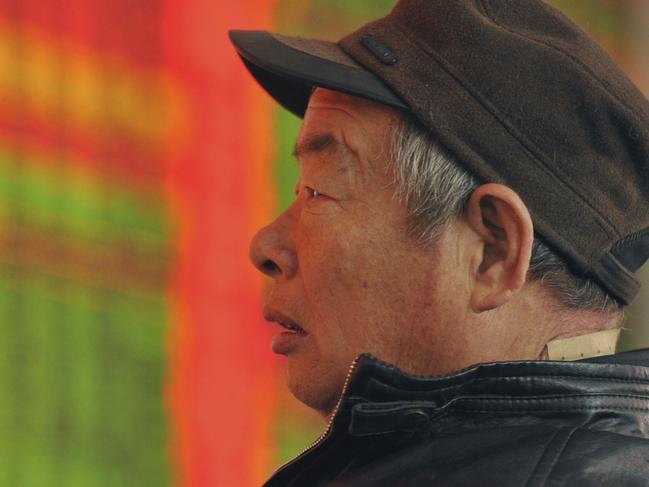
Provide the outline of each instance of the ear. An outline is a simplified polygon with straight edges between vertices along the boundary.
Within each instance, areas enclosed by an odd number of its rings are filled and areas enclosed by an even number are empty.
[[[529,267],[534,236],[533,224],[528,209],[516,192],[501,184],[490,183],[480,186],[472,195],[468,203],[467,216],[469,225],[478,238],[479,245],[475,251],[474,268],[472,269],[473,285],[470,304],[473,311],[477,313],[497,308],[508,302],[512,296],[523,287]]]

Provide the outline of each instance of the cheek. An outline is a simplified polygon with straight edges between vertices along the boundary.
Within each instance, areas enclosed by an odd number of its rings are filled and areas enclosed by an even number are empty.
[[[318,297],[325,300],[336,299],[341,306],[360,298],[367,293],[370,286],[374,287],[381,280],[384,264],[381,260],[386,254],[387,249],[382,246],[380,238],[374,238],[370,231],[357,224],[346,227],[335,221],[328,222],[323,218],[320,225],[312,224],[304,225],[301,234],[298,259],[305,286]]]
[[[363,231],[359,228],[342,229],[339,221],[327,223],[326,219],[322,218],[318,221],[305,221],[296,237],[298,241],[298,257],[301,279],[303,283],[306,309],[317,326],[318,345],[322,352],[329,354],[344,350],[348,351],[358,347],[360,342],[368,338],[367,323],[373,321],[369,311],[376,312],[378,308],[372,297],[372,289],[380,279],[376,263],[372,257],[375,252],[370,241],[364,238]]]
[[[399,254],[395,246],[396,239],[358,224],[340,231],[334,226],[304,226],[301,235],[303,244],[299,259],[306,296],[310,310],[318,321],[320,344],[335,342],[336,346],[346,349],[353,349],[355,353],[366,352],[381,353],[387,343],[395,343],[397,330],[403,330],[403,322],[411,318],[413,290],[407,285],[416,282],[417,277],[409,269],[418,267]]]
[[[391,348],[399,347],[403,337],[412,335],[412,327],[417,323],[430,320],[430,305],[424,310],[424,296],[430,296],[432,281],[430,277],[431,259],[412,249],[408,242],[404,242],[405,227],[398,218],[387,209],[380,214],[369,212],[362,214],[345,213],[334,218],[304,214],[296,234],[299,264],[309,313],[318,323],[318,345],[322,352],[335,353],[325,348],[339,347],[348,353],[371,352],[387,357]]]

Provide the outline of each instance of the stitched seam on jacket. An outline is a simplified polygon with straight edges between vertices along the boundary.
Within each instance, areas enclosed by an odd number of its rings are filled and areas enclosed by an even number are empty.
[[[495,413],[502,412],[511,414],[526,413],[567,412],[594,411],[623,411],[648,412],[649,407],[636,406],[620,404],[598,404],[592,405],[583,403],[583,399],[621,399],[647,401],[647,396],[600,394],[592,395],[583,395],[557,396],[507,397],[500,398],[496,397],[465,396],[453,399],[441,408],[463,413],[467,412],[486,413]],[[569,403],[562,406],[561,403]]]
[[[636,378],[611,378],[585,374],[559,375],[534,373],[534,375],[521,375],[476,377],[475,375],[480,374],[482,366],[470,366],[458,372],[461,373],[473,374],[460,382],[443,387],[436,388],[431,391],[421,391],[423,392],[442,393],[465,387],[477,383],[490,381],[496,383],[505,382],[513,380],[519,380],[528,382],[539,379],[584,379],[597,382],[616,382],[630,384],[645,385],[649,385],[649,379],[645,380],[640,380]],[[388,370],[393,373],[397,372],[409,379],[430,381],[443,380],[444,376],[439,377],[415,374],[410,374],[399,370],[395,366],[370,355],[369,358],[381,367]]]
[[[616,382],[628,384],[649,385],[649,380],[645,381],[641,381],[634,379],[610,378],[581,375],[537,375],[531,376],[513,376],[491,377],[479,377],[467,380],[460,383],[434,389],[431,391],[421,391],[424,392],[432,392],[437,393],[448,392],[454,389],[459,389],[477,383],[491,382],[496,383],[505,382],[514,380],[529,381],[540,379],[586,379],[597,382]],[[434,378],[423,376],[414,376],[407,374],[403,374],[415,380],[423,379],[425,380],[429,379],[434,380]],[[587,393],[583,393],[579,396],[588,395]]]
[[[541,378],[542,379],[588,379],[594,381],[613,382],[617,382],[637,384],[649,385],[649,380],[628,379],[620,378],[611,378],[583,375],[547,375],[538,374],[530,376],[508,376],[486,377],[480,377],[475,379],[475,382],[494,381],[499,381],[512,379],[515,380],[525,380],[527,381]]]
[[[482,413],[486,414],[503,413],[509,414],[528,413],[545,413],[568,412],[586,412],[603,410],[608,411],[628,411],[645,412],[649,411],[649,408],[624,407],[622,406],[587,406],[589,407],[556,408],[550,409],[546,408],[538,409],[498,409],[494,408],[490,409],[453,408],[453,412],[466,413]]]
[[[548,479],[558,462],[560,457],[573,434],[577,428],[567,430],[562,427],[553,437],[548,444],[543,454],[536,465],[535,469],[527,483],[526,487],[541,487],[546,485]],[[547,460],[550,460],[550,465],[545,466]],[[552,459],[548,458],[552,453]]]
[[[489,382],[498,383],[516,380],[524,380],[528,382],[537,379],[575,379],[584,378],[598,382],[617,382],[626,384],[649,385],[649,381],[643,381],[595,377],[583,376],[551,376],[538,375],[534,376],[514,376],[474,378],[474,379],[440,388],[436,388],[430,391],[420,391],[424,393],[447,393],[456,390],[460,390],[473,384]],[[645,398],[647,396],[637,395],[612,394],[600,393],[588,393],[584,392],[582,393],[556,396],[557,398],[576,397],[584,397],[596,395],[610,397]],[[533,396],[549,399],[554,396]],[[423,375],[421,379],[427,379]],[[420,401],[426,401],[423,397]],[[469,398],[472,396],[465,396]]]
[[[557,437],[561,432],[561,429],[557,429],[551,439],[548,442],[542,453],[538,459],[530,477],[529,477],[525,487],[535,487],[532,483],[539,470],[541,465],[543,461],[546,457],[548,451],[554,442]]]
[[[490,402],[511,402],[516,403],[520,402],[541,401],[558,401],[576,399],[585,399],[583,398],[593,399],[602,398],[600,399],[616,398],[647,400],[647,395],[627,394],[603,393],[580,393],[578,394],[562,394],[540,395],[521,396],[473,395],[469,395],[457,398],[457,400],[469,400],[473,399]]]
[[[508,375],[510,376],[499,375],[491,377],[476,377],[471,380],[475,381],[509,379],[509,378],[518,379],[531,379],[539,377],[546,378],[557,378],[561,379],[568,378],[582,378],[605,381],[614,381],[638,383],[644,383],[649,384],[649,377],[646,380],[618,378],[611,378],[585,374],[581,373],[557,375],[553,374],[534,373],[534,375]],[[414,379],[424,379],[428,380],[435,379],[442,379],[446,376],[432,376],[421,374],[413,374],[402,371],[393,365],[369,354],[367,357],[378,365],[392,372],[397,372],[406,377]],[[481,370],[489,370],[485,367],[490,367],[495,364],[484,364],[477,366],[473,365],[457,371],[458,374],[465,373],[480,373]],[[538,361],[523,361],[517,363],[527,368],[530,366],[538,365]],[[642,365],[632,365],[632,367],[641,367],[647,369],[649,367]],[[450,388],[457,387],[458,383],[445,388]],[[612,365],[610,364],[588,364],[591,365]],[[551,362],[546,360],[546,364]]]

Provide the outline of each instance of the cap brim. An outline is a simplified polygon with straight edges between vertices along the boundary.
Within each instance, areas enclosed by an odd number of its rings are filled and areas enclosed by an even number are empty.
[[[327,41],[305,39],[274,34],[266,31],[248,31],[234,30],[229,32],[230,39],[248,70],[267,92],[280,104],[288,110],[300,117],[304,116],[313,87],[321,87],[368,99],[401,109],[408,109],[407,105],[384,84],[380,79],[357,63],[350,57],[335,43]]]

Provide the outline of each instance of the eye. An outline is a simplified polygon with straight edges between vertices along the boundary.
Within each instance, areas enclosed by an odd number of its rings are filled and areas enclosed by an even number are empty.
[[[331,197],[308,185],[305,185],[300,189],[299,194],[303,201],[305,206],[313,208],[318,207],[325,202],[329,202],[333,201]]]
[[[298,191],[296,189],[296,196],[298,196],[302,193],[303,193],[307,201],[318,199],[324,197],[324,195],[317,190],[309,186],[304,185],[302,190]]]
[[[305,189],[307,193],[307,199],[311,200],[324,196],[320,192],[313,188],[306,186]]]

